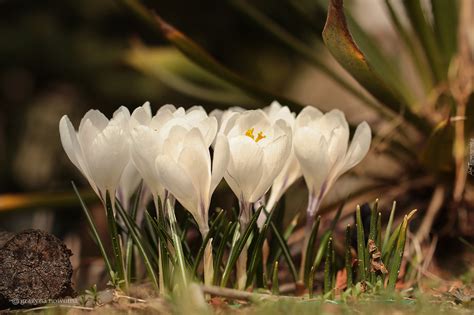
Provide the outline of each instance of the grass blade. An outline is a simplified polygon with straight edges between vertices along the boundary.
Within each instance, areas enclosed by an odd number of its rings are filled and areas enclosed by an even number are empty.
[[[177,223],[175,215],[174,210],[171,204],[171,201],[167,197],[166,204],[168,217],[170,224],[171,234],[175,250],[178,269],[184,287],[187,287],[188,283],[187,275],[186,270],[185,259],[183,253],[181,241],[179,234],[177,232],[177,226],[176,228]]]
[[[221,263],[224,252],[229,239],[231,235],[233,235],[236,228],[238,224],[237,222],[232,222],[231,220],[227,226],[227,227],[224,231],[223,237],[221,239],[214,262],[215,266],[214,267],[214,274],[213,278],[216,285],[219,283],[217,279],[219,279],[220,270],[222,263]]]
[[[81,207],[87,219],[93,238],[99,249],[104,260],[105,265],[109,275],[110,281],[113,281],[115,276],[114,275],[115,273],[113,269],[108,256],[105,250],[105,248],[99,235],[96,227],[87,207],[80,195],[80,194],[74,182],[71,182],[74,191],[81,205]]]
[[[346,228],[345,239],[345,265],[347,276],[347,289],[352,288],[353,284],[353,278],[352,261],[353,263],[351,248],[351,237],[352,235],[351,230],[351,226],[349,223]]]
[[[146,248],[139,234],[134,226],[134,222],[132,222],[130,218],[120,205],[117,208],[119,214],[122,218],[127,228],[129,233],[133,239],[135,244],[137,247],[144,261],[145,266],[146,270],[151,282],[157,292],[159,289],[158,280],[154,271],[153,265],[152,265],[150,257],[145,248]]]
[[[392,208],[390,214],[389,220],[387,225],[384,238],[382,248],[382,250],[383,252],[388,242],[390,235],[396,209],[396,201],[393,201]]]
[[[225,211],[221,209],[214,221],[211,225],[209,231],[203,241],[194,260],[193,266],[192,269],[192,274],[196,276],[196,273],[205,251],[205,249],[209,241],[209,239],[215,235],[216,231],[220,230],[221,225],[225,216]]]
[[[262,248],[266,237],[270,222],[272,222],[275,212],[271,211],[270,213],[267,213],[266,219],[259,233],[255,244],[255,248],[251,254],[247,277],[247,282],[246,286],[248,287],[252,282],[255,275],[257,271],[258,266],[262,263]],[[265,211],[264,207],[261,211]]]
[[[326,252],[327,244],[332,235],[332,231],[326,231],[323,235],[319,246],[318,251],[314,259],[311,269],[315,272],[319,267]]]
[[[235,265],[239,256],[253,231],[256,226],[258,217],[263,208],[261,207],[254,213],[246,229],[243,234],[239,239],[236,245],[235,251],[232,251],[222,277],[221,286],[225,287],[230,277],[231,272]]]
[[[298,276],[297,271],[291,256],[290,251],[286,242],[273,223],[272,221],[270,224],[275,237],[280,245],[280,247],[287,263],[290,269],[291,274],[295,283],[297,282]]]
[[[110,233],[112,248],[113,251],[115,268],[118,276],[119,285],[122,287],[127,288],[128,286],[125,275],[126,274],[122,251],[122,247],[119,234],[118,235],[117,222],[115,216],[114,206],[111,200],[109,192],[107,190],[106,195],[106,204],[105,204],[107,220],[108,228],[108,232]],[[124,281],[122,285],[120,285],[120,281]]]
[[[322,216],[318,216],[315,221],[312,228],[306,251],[306,255],[304,265],[304,282],[307,286],[309,284],[308,279],[311,267],[311,263],[314,259],[317,235],[319,228],[321,217]]]
[[[411,217],[415,214],[417,210],[415,209],[409,214],[405,216],[400,228],[397,244],[394,257],[391,261],[389,273],[389,278],[387,286],[388,290],[394,290],[395,288],[403,257],[406,241],[406,233],[408,228],[408,224]]]
[[[324,270],[324,282],[323,293],[326,294],[332,290],[332,268],[333,270],[332,261],[332,237],[330,237],[327,244],[326,251],[326,256]]]
[[[357,251],[358,257],[358,281],[365,281],[366,279],[367,266],[366,265],[367,261],[367,257],[365,240],[364,229],[361,217],[360,207],[358,204],[356,211],[356,217],[357,237],[357,241],[358,247]]]
[[[279,289],[278,270],[278,261],[275,261],[274,265],[272,269],[273,270],[272,285],[272,294],[277,295],[279,295]]]

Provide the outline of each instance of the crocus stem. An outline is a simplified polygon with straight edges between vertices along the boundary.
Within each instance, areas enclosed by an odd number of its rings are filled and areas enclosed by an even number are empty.
[[[245,289],[247,278],[247,271],[246,269],[248,253],[248,244],[244,244],[244,246],[240,254],[236,264],[237,280],[237,285],[238,289],[243,290]],[[250,220],[250,216],[251,204],[244,202],[240,202],[240,215],[239,219],[240,223],[240,231],[242,237],[247,228]]]
[[[206,246],[203,259],[204,261],[204,281],[205,285],[212,285],[213,283],[213,277],[214,273],[213,262],[212,243],[213,239],[211,238],[210,238]]]
[[[306,262],[307,251],[309,240],[311,234],[311,230],[313,226],[317,209],[319,205],[318,199],[314,194],[310,193],[308,199],[307,213],[306,220],[305,232],[305,236],[302,249],[302,254],[299,273],[299,277],[302,282],[304,280],[305,260]]]
[[[162,247],[160,243],[160,239],[158,238],[157,243],[158,241],[158,250],[159,272],[159,285],[160,295],[162,295],[165,293],[164,274],[165,270],[164,269],[164,265],[162,259],[162,251],[161,249]],[[154,200],[155,207],[157,214],[157,218],[159,221],[162,216],[161,214],[160,216],[160,210],[161,208],[159,202],[158,197],[154,196],[153,200]],[[163,206],[165,206],[165,203],[163,203]]]

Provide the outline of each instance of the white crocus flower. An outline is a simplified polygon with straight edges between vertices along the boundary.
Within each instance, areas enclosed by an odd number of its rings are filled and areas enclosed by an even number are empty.
[[[160,108],[155,116],[151,117],[145,108],[139,108],[134,111],[130,123],[132,144],[131,149],[132,160],[154,197],[155,205],[159,197],[164,202],[165,190],[161,183],[156,170],[155,163],[156,158],[162,151],[164,142],[173,126],[179,125],[188,130],[194,127],[198,128],[204,136],[206,144],[210,145],[214,139],[217,129],[217,123],[215,119],[208,117],[206,113],[202,107],[193,107],[186,111],[182,108],[177,109],[172,105],[165,105]]]
[[[309,192],[308,209],[308,221],[312,222],[322,200],[334,183],[340,176],[359,163],[365,156],[369,149],[371,141],[371,129],[365,121],[359,124],[349,146],[349,127],[344,114],[339,110],[333,110],[323,115],[318,109],[308,106],[301,111],[296,120],[294,140],[293,145],[295,154],[300,164]]]
[[[285,163],[281,171],[273,182],[271,191],[266,207],[268,211],[271,211],[289,187],[298,179],[302,176],[301,168],[292,148],[288,158]],[[282,106],[275,100],[272,104],[264,109],[272,122],[274,122],[280,119],[284,120],[292,129],[294,132],[295,119],[295,113],[291,112],[287,106]]]
[[[130,205],[130,201],[132,196],[137,190],[141,180],[142,179],[139,173],[133,164],[131,159],[127,164],[123,171],[117,192],[117,197],[120,202],[124,208],[128,210]]]
[[[228,120],[224,131],[229,141],[230,155],[229,165],[224,178],[239,200],[240,208],[239,220],[242,232],[247,228],[251,213],[251,204],[257,201],[268,191],[276,177],[280,172],[290,153],[292,137],[291,128],[282,120],[273,121],[261,110],[252,110],[241,113],[232,113]],[[246,280],[246,269],[247,251],[245,247],[237,264],[238,288],[244,288]]]
[[[176,124],[171,129],[163,146],[162,152],[156,160],[157,172],[161,182],[164,186],[193,216],[197,223],[204,240],[209,231],[208,218],[208,213],[212,194],[223,177],[229,163],[229,145],[226,137],[220,133],[217,137],[211,166],[211,160],[208,143],[199,129],[195,127],[190,130]],[[212,246],[210,241],[207,246],[204,258],[205,284],[212,284],[213,267],[212,260]]]
[[[77,133],[69,118],[66,115],[61,118],[59,125],[60,136],[63,147],[67,155],[71,161],[81,172],[87,179],[94,190],[105,204],[107,191],[113,200],[123,171],[129,161],[129,146],[128,123],[130,116],[128,109],[124,107],[120,107],[113,115],[111,121],[98,110],[89,110],[82,119]]]

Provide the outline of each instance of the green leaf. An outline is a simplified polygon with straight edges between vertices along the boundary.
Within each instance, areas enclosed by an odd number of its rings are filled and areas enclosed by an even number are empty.
[[[248,80],[226,67],[219,62],[200,46],[163,19],[155,14],[153,14],[136,0],[120,0],[119,2],[122,4],[150,27],[154,31],[161,35],[185,55],[190,60],[214,75],[221,78],[227,82],[244,91],[250,96],[266,103],[270,103],[275,99],[286,105],[293,111],[299,111],[303,106],[299,103],[277,93],[272,92],[256,83]]]
[[[447,65],[456,52],[458,47],[457,41],[458,29],[458,20],[459,4],[457,0],[452,0],[448,1],[444,0],[431,0],[431,5],[434,21],[434,28],[435,36],[440,45]]]
[[[332,237],[330,237],[327,244],[326,255],[324,270],[324,281],[323,294],[326,294],[332,290],[332,270],[335,266],[332,266]]]
[[[276,23],[252,5],[246,1],[236,0],[230,1],[236,8],[254,21],[259,26],[270,34],[281,43],[293,52],[299,55],[307,61],[313,66],[322,72],[343,88],[366,104],[376,109],[380,109],[379,105],[367,96],[328,66],[325,61],[321,58],[321,54],[311,47],[294,36],[282,27]]]
[[[115,216],[114,206],[112,200],[111,200],[109,191],[107,191],[105,204],[108,229],[111,239],[112,248],[114,256],[115,269],[118,275],[119,279],[125,281],[123,285],[127,288],[128,284],[126,281],[126,274],[124,262],[124,257],[122,253],[122,250],[120,238],[117,227],[117,222]]]
[[[71,182],[73,188],[76,195],[79,200],[82,209],[87,219],[90,230],[91,230],[93,239],[99,248],[99,249],[104,260],[105,265],[107,270],[109,274],[110,281],[113,281],[114,275],[114,270],[111,264],[102,241],[97,231],[97,229],[87,207],[78,190],[74,182]]]
[[[387,289],[394,290],[398,277],[403,257],[406,240],[406,235],[408,227],[408,224],[410,220],[416,212],[418,210],[414,210],[405,216],[399,232],[399,234],[395,254],[391,261],[389,273],[389,278],[387,286]]]
[[[393,25],[399,35],[407,48],[410,55],[413,63],[417,69],[426,92],[432,89],[433,83],[431,70],[429,69],[423,54],[417,42],[415,42],[411,35],[408,32],[403,25],[397,13],[393,7],[390,0],[384,0],[390,17]]]
[[[297,282],[298,277],[296,268],[292,259],[290,251],[286,242],[284,238],[280,233],[273,223],[274,222],[270,222],[271,227],[274,234],[279,244],[286,261],[290,269],[291,274],[295,283]]]
[[[423,11],[420,0],[403,0],[402,2],[411,25],[423,47],[426,56],[437,82],[443,81],[446,79],[447,71],[447,64],[445,64],[440,51],[440,47],[437,45],[432,26],[430,24],[427,20]]]
[[[272,294],[277,295],[279,295],[279,290],[278,271],[278,261],[275,261],[274,265],[272,269],[273,270],[272,285]]]
[[[267,213],[266,219],[258,235],[255,245],[255,247],[250,257],[248,270],[247,277],[247,288],[251,284],[256,273],[259,265],[262,261],[262,249],[267,233],[269,226],[272,221],[275,211],[271,211],[270,213]],[[263,207],[261,211],[266,211]]]
[[[244,232],[240,237],[235,245],[235,250],[231,251],[229,258],[222,277],[221,286],[225,287],[227,284],[230,277],[232,271],[236,263],[250,236],[257,223],[258,217],[263,208],[259,208],[253,215],[247,227]]]
[[[370,67],[386,84],[389,87],[402,99],[404,104],[408,104],[412,107],[415,102],[413,94],[406,85],[404,80],[400,73],[396,59],[388,57],[379,47],[376,40],[371,35],[364,31],[357,21],[348,14],[346,14],[348,27],[350,29],[351,35],[359,48],[365,55],[366,59],[370,61]]]
[[[307,246],[306,250],[306,254],[304,266],[304,282],[307,286],[309,284],[308,280],[311,268],[311,263],[314,259],[315,252],[316,248],[316,241],[320,223],[321,217],[322,216],[318,216],[313,224]]]
[[[218,104],[252,104],[255,100],[218,77],[208,72],[192,62],[176,49],[172,47],[146,47],[142,45],[134,45],[125,58],[127,63],[137,70],[149,76],[157,78],[164,84],[184,94]]]
[[[358,281],[366,281],[367,265],[368,261],[367,256],[366,245],[364,231],[363,223],[361,218],[361,214],[359,204],[356,210],[356,218],[357,238],[357,242],[358,246],[357,250],[358,258]]]
[[[385,235],[383,240],[382,251],[384,251],[385,247],[386,247],[389,239],[391,230],[393,223],[395,213],[396,209],[396,201],[393,201],[393,202],[392,206],[388,223],[386,228]]]
[[[332,235],[332,231],[326,231],[323,235],[321,239],[319,247],[313,262],[312,264],[311,271],[312,269],[314,274],[319,267],[323,257],[326,252],[326,249],[328,242]]]
[[[214,260],[214,276],[213,278],[216,285],[220,282],[218,280],[222,263],[222,259],[224,254],[225,249],[231,235],[233,235],[236,230],[238,223],[239,222],[234,222],[230,221],[224,231],[224,233],[221,239],[217,252],[217,254]]]
[[[181,240],[177,232],[177,223],[173,206],[172,206],[169,198],[166,198],[166,208],[170,224],[171,234],[175,251],[177,264],[178,268],[178,272],[184,287],[187,287],[188,283],[185,260],[182,248]]]
[[[222,223],[224,222],[225,212],[223,209],[221,209],[214,221],[211,225],[209,231],[203,241],[194,260],[192,271],[194,275],[197,273],[198,266],[201,261],[210,238],[214,236],[216,232],[220,229]]]
[[[122,218],[125,224],[129,233],[133,239],[136,246],[144,261],[145,266],[148,275],[153,286],[158,292],[159,288],[158,281],[150,258],[143,241],[134,224],[135,224],[120,205],[116,208],[118,213]]]
[[[429,124],[424,120],[412,112],[407,103],[394,86],[390,86],[389,84],[372,65],[365,54],[359,48],[352,37],[348,28],[343,8],[343,0],[330,0],[327,18],[323,33],[323,38],[327,48],[339,63],[369,92],[395,114],[403,114],[406,120],[411,123],[421,131],[425,133],[429,132],[430,128]]]
[[[352,262],[351,241],[351,236],[352,236],[350,223],[348,224],[346,228],[345,239],[345,265],[347,276],[347,288],[351,288],[353,285],[353,277]]]

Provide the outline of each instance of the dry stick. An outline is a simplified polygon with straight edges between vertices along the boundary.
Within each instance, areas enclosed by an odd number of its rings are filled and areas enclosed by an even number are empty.
[[[428,236],[435,218],[444,202],[445,188],[443,185],[437,185],[434,192],[427,210],[424,218],[421,225],[416,233],[415,237],[421,244],[425,240],[427,236]]]

